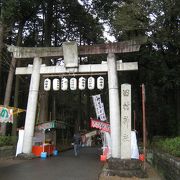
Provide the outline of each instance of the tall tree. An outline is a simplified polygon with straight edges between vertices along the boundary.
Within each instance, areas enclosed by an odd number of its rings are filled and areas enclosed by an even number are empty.
[[[11,0],[6,0],[8,1],[1,1],[0,4],[0,82],[2,86],[1,85],[0,92],[0,97],[3,97],[3,92],[2,92],[4,88],[2,87],[5,85],[2,80],[2,68],[3,60],[2,62],[3,57],[2,52],[3,52],[4,44],[4,40],[7,36],[7,34],[13,23],[14,22],[12,16],[14,11],[14,7],[15,3]],[[6,129],[6,125],[3,123],[2,122],[1,131],[2,135],[5,135]],[[0,103],[2,104],[1,100]]]
[[[11,11],[13,14],[15,18],[11,20],[13,23],[17,23],[19,26],[17,36],[16,46],[21,46],[23,34],[23,29],[26,22],[29,19],[34,15],[35,15],[39,5],[38,3],[40,2],[36,1],[37,4],[33,4],[35,3],[35,1],[27,2],[23,1],[19,1],[15,3],[17,4],[13,4],[13,10]],[[16,60],[17,59],[13,58],[12,59],[9,71],[7,85],[6,84],[6,89],[4,101],[4,105],[7,106],[10,104],[12,87],[14,75],[16,64]],[[19,90],[19,79],[20,78],[16,77],[16,84],[14,106],[17,107],[18,105],[18,100],[17,102]],[[31,11],[28,10],[26,9],[30,7],[30,5],[32,6]],[[5,14],[9,12],[6,9],[5,8]],[[14,11],[17,7],[18,11]],[[19,65],[20,67],[20,63],[19,61]],[[7,3],[6,6],[4,7],[7,7]]]
[[[12,16],[13,18],[13,14],[15,6],[15,2],[13,0],[9,0],[5,1],[6,0],[1,0],[0,3],[0,82],[2,86],[1,85],[0,92],[0,97],[2,97],[3,91],[4,87],[3,89],[4,84],[2,80],[2,70],[3,58],[2,51],[4,47],[4,41],[6,38],[9,30],[12,26],[13,22],[14,22]],[[0,102],[2,105],[2,98],[0,98],[1,99]]]
[[[154,134],[173,135],[178,134],[177,126],[179,117],[179,115],[176,110],[179,98],[174,99],[174,94],[178,93],[179,83],[179,75],[180,71],[178,67],[180,62],[179,61],[179,39],[180,35],[179,20],[180,11],[179,1],[165,1],[159,0],[154,3],[154,1],[141,1],[141,3],[137,0],[133,1],[124,1],[123,5],[119,7],[116,11],[116,17],[113,22],[113,26],[115,34],[119,40],[123,38],[124,39],[135,36],[141,34],[147,34],[149,38],[147,43],[137,57],[139,57],[140,76],[141,76],[140,82],[144,82],[147,86],[147,104],[149,101],[148,110],[148,117],[149,121],[154,122],[150,125],[155,125],[154,129],[158,129],[160,131],[155,131]],[[163,131],[167,126],[171,127],[169,131]],[[158,115],[154,115],[157,111],[158,108]],[[152,96],[155,99],[152,102]],[[123,58],[128,59],[128,56]],[[151,129],[153,127],[148,127]],[[177,117],[175,116],[177,113]],[[168,112],[170,113],[163,113]]]
[[[53,6],[54,8],[54,0],[51,0],[46,2],[43,4],[44,10],[43,8],[44,14],[43,16],[45,17],[44,22],[44,31],[45,37],[44,46],[49,47],[51,47],[51,42],[52,30],[53,22],[52,24],[53,19],[53,15],[54,11]],[[43,83],[45,78],[42,77],[41,79],[40,92],[40,107],[39,118],[39,122],[45,122],[49,120],[49,92],[44,92],[43,90],[44,86]],[[49,59],[45,59],[44,63],[47,65],[50,65],[50,63]]]
[[[35,14],[36,14],[37,9],[39,5],[39,3],[37,0],[35,5],[35,1],[29,1],[27,2],[23,1],[19,1],[14,4],[16,8],[14,8],[12,12],[13,13],[15,17],[12,21],[13,23],[17,23],[19,28],[18,29],[16,45],[19,46],[21,46],[23,34],[23,29],[26,22],[29,19]],[[10,102],[11,91],[12,87],[13,78],[16,65],[16,59],[13,58],[11,64],[9,72],[8,78],[5,95],[4,104],[6,106],[8,106]],[[32,7],[30,11],[28,10],[27,10],[30,6]],[[14,11],[17,7],[18,11]]]

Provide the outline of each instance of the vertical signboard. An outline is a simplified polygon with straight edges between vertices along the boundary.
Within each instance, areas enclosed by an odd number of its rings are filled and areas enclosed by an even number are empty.
[[[131,85],[129,84],[122,84],[121,87],[121,158],[124,159],[130,159],[131,157]]]
[[[100,94],[92,96],[95,109],[97,118],[101,120],[101,121],[105,121],[106,119],[105,111],[104,108],[104,104],[102,103]]]

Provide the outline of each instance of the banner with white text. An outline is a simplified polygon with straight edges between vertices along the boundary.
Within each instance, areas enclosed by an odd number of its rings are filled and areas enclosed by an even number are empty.
[[[110,124],[108,123],[102,122],[102,121],[91,118],[91,126],[92,128],[96,128],[102,131],[106,132],[110,132]]]

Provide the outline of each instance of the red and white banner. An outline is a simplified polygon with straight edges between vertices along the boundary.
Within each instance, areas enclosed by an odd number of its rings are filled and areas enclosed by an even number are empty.
[[[102,121],[91,118],[91,126],[92,128],[96,128],[103,131],[108,132],[110,132],[110,124],[108,123],[102,122]]]

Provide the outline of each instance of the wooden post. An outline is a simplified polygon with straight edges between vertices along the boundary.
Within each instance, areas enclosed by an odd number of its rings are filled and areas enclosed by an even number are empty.
[[[136,130],[136,111],[135,110],[133,111],[134,115],[134,130]]]
[[[145,168],[146,158],[146,124],[145,109],[145,87],[143,83],[142,85],[142,108],[143,122],[143,147],[144,161],[144,165],[143,166],[145,171],[146,166]]]

